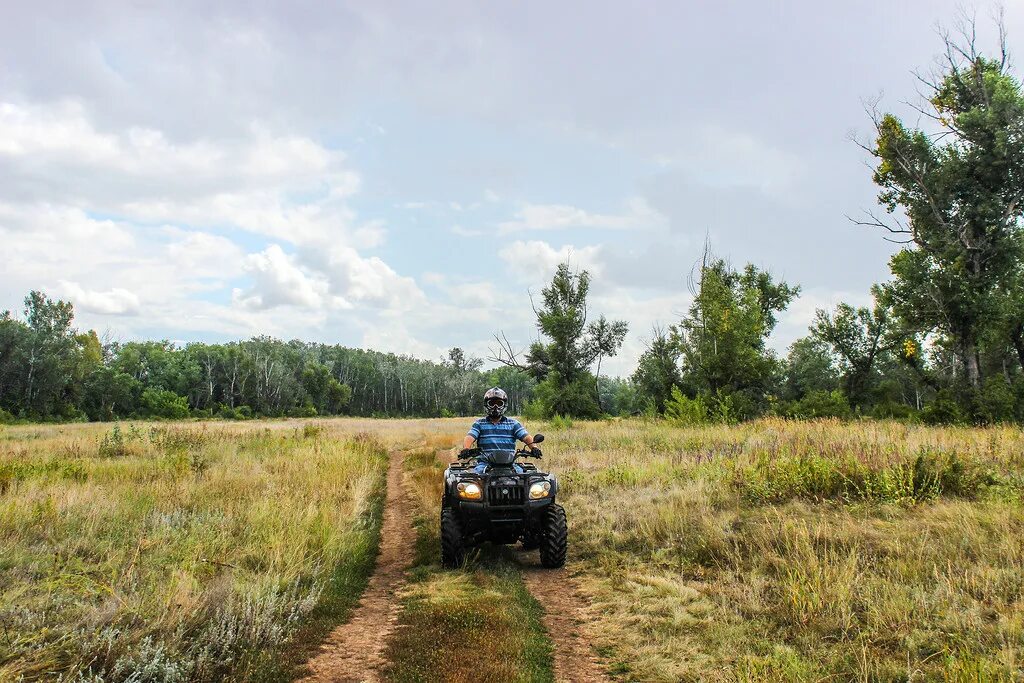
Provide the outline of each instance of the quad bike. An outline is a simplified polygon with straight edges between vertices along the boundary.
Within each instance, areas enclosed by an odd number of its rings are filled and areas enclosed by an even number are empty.
[[[456,567],[462,564],[467,549],[486,541],[497,544],[513,544],[520,540],[525,550],[539,549],[542,567],[555,568],[564,566],[567,550],[567,523],[564,509],[555,502],[558,486],[554,476],[541,472],[531,463],[516,463],[519,458],[533,456],[529,451],[484,451],[472,449],[445,470],[440,520],[441,560],[444,567]],[[483,474],[476,473],[476,466],[485,463]],[[533,443],[540,443],[544,437],[539,434],[534,436]]]

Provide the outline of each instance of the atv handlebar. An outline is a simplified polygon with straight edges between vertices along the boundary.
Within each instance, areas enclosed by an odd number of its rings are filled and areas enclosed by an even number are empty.
[[[478,457],[483,451],[478,447],[472,448],[463,448],[457,456],[459,460],[466,460]],[[529,457],[542,458],[541,450],[533,444],[529,450],[520,449],[515,451],[515,457]],[[544,434],[535,434],[532,440],[534,444],[539,444],[545,440]]]
[[[476,447],[474,448],[464,449],[459,453],[457,457],[460,461],[478,458],[483,452],[480,448]],[[535,448],[531,450],[526,450],[520,449],[515,451],[515,458],[528,457],[541,458],[542,454],[539,448]]]

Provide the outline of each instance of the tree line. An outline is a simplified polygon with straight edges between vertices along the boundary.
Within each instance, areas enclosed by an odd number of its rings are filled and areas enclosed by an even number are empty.
[[[94,331],[79,333],[73,326],[73,306],[70,302],[56,301],[35,290],[27,296],[21,319],[6,310],[0,318],[0,418],[109,420],[126,417],[221,417],[239,419],[257,416],[307,416],[346,414],[370,416],[429,416],[464,415],[479,412],[481,397],[488,387],[499,383],[509,394],[513,410],[519,410],[532,393],[533,381],[523,374],[503,368],[482,372],[482,360],[470,358],[459,348],[453,348],[443,361],[433,362],[400,355],[330,345],[278,340],[263,336],[244,341],[221,344],[192,343],[181,347],[164,340],[102,344]]]

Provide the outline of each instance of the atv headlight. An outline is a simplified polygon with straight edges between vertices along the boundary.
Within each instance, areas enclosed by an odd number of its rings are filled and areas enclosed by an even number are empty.
[[[551,487],[551,483],[548,481],[542,481],[534,483],[530,487],[529,494],[531,499],[542,499],[547,497],[550,495]]]
[[[478,484],[471,482],[458,482],[457,487],[458,493],[460,498],[468,500],[480,500],[482,496],[482,489]]]

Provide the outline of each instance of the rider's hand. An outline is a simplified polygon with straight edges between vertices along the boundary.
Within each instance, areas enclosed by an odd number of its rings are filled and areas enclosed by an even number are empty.
[[[541,449],[535,446],[532,446],[530,452],[531,457],[538,458],[542,458],[542,453]]]
[[[471,448],[465,448],[460,451],[459,455],[459,459],[465,459],[471,457],[475,450]]]

